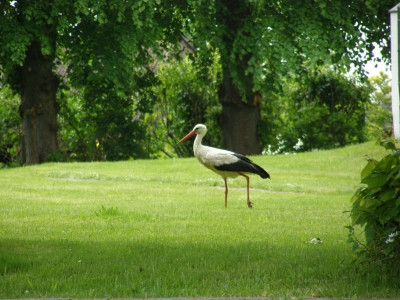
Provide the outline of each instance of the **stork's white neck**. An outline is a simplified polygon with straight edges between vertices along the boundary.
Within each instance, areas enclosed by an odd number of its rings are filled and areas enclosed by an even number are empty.
[[[197,158],[200,151],[200,149],[202,146],[201,142],[204,135],[205,134],[197,134],[193,146],[193,147],[194,154]]]

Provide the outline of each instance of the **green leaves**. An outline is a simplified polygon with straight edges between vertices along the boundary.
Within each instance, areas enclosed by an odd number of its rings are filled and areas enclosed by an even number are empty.
[[[386,174],[377,172],[372,174],[371,174],[363,179],[362,182],[363,183],[367,184],[369,188],[374,189],[372,188],[380,187],[386,183],[386,178],[387,180]]]
[[[371,159],[364,168],[361,173],[361,177],[364,178],[368,176],[375,167],[376,166],[376,162],[375,161]]]
[[[382,146],[387,150],[392,150],[396,151],[397,149],[395,145],[395,141],[390,139],[388,140],[378,140],[377,143],[378,144]]]
[[[390,233],[400,229],[400,156],[394,140],[389,139],[387,140],[378,140],[376,144],[383,147],[387,150],[391,150],[392,154],[387,155],[378,161],[368,157],[367,158],[368,163],[361,172],[361,182],[366,185],[359,188],[351,199],[352,207],[350,214],[352,222],[350,228],[350,242],[358,244],[357,260],[360,262],[388,260],[400,256],[400,247],[393,247],[393,243],[400,245],[400,239],[386,239]],[[366,239],[366,245],[359,242],[354,233],[354,226],[359,226],[363,229]]]

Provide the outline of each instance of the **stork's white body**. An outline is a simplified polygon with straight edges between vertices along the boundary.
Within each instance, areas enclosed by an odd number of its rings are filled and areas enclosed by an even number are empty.
[[[201,139],[199,135],[197,135],[193,148],[195,157],[206,167],[211,170],[218,174],[224,178],[235,178],[239,176],[239,173],[219,170],[215,168],[220,166],[225,165],[236,163],[239,159],[233,155],[234,153],[230,151],[215,148],[201,145]]]
[[[227,197],[228,193],[227,178],[235,178],[240,175],[245,177],[247,181],[247,201],[248,207],[252,207],[249,197],[249,178],[246,174],[257,174],[264,178],[270,178],[269,174],[262,168],[254,163],[246,157],[240,154],[225,150],[202,145],[201,141],[207,131],[206,125],[201,124],[197,124],[191,132],[184,137],[180,142],[181,142],[191,137],[196,134],[197,135],[193,145],[194,154],[201,164],[218,174],[224,179],[225,185],[225,207],[227,207]]]

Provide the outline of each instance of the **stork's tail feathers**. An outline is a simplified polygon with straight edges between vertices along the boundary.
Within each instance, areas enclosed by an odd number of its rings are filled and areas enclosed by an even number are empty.
[[[246,163],[245,165],[242,165],[242,171],[247,172],[245,171],[250,172],[259,175],[260,177],[264,179],[269,178],[270,180],[270,176],[267,171],[266,172],[263,168],[256,164],[251,161],[250,159],[243,155],[236,153],[232,154],[237,157],[242,161]]]
[[[253,163],[253,166],[256,171],[255,173],[259,175],[260,177],[265,179],[269,178],[270,180],[270,176],[267,171],[266,171],[261,167]]]

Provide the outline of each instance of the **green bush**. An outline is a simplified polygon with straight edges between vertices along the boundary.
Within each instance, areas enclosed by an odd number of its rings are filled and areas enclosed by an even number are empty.
[[[58,133],[58,138],[59,150],[62,154],[65,161],[87,161],[98,160],[96,156],[96,150],[94,133],[94,123],[89,121],[88,114],[83,108],[83,96],[81,91],[65,88],[59,90],[58,101],[60,107],[60,111],[58,115],[58,124],[59,128]]]
[[[19,101],[19,97],[13,94],[10,88],[3,86],[0,90],[0,167],[13,164],[17,161],[19,139],[21,134],[21,120],[18,114]]]
[[[276,131],[276,141],[270,139],[262,142],[269,148],[267,152],[276,153],[284,153],[310,151],[316,149],[330,149],[367,141],[366,120],[366,108],[370,101],[369,88],[360,84],[355,80],[329,70],[308,71],[308,75],[300,79],[290,78],[284,81],[283,93],[278,94],[277,98],[273,100],[278,108],[279,116],[274,118],[275,123],[282,123],[280,130]]]
[[[217,95],[218,85],[220,78],[220,66],[218,63],[218,56],[214,56],[214,62],[206,71],[208,75],[206,79],[200,76],[200,71],[194,63],[187,58],[178,61],[173,60],[159,64],[156,76],[158,80],[158,85],[153,85],[152,89],[156,98],[152,111],[145,115],[145,123],[151,142],[150,146],[155,157],[172,157],[176,156],[181,157],[193,156],[192,143],[186,143],[178,144],[178,141],[185,135],[198,123],[202,123],[206,124],[208,128],[208,132],[204,139],[204,143],[216,147],[220,147],[222,143],[221,133],[218,122],[221,109]]]
[[[58,138],[60,153],[52,155],[51,160],[56,161],[107,161],[126,160],[140,158],[149,158],[147,147],[147,138],[142,120],[142,108],[132,96],[119,93],[112,83],[100,83],[90,85],[80,90],[76,90],[65,88],[59,91],[60,112],[58,116],[59,132]]]
[[[400,253],[400,149],[396,147],[394,140],[389,139],[387,140],[379,140],[378,143],[386,149],[393,152],[385,156],[379,161],[367,156],[367,164],[361,172],[361,183],[363,184],[356,192],[352,198],[352,207],[350,212],[351,220],[351,225],[347,227],[350,231],[349,238],[349,242],[353,244],[353,249],[356,255],[355,261],[360,262],[369,262],[380,263],[384,262],[393,263],[399,263]],[[355,231],[355,226],[360,226],[365,234],[365,241],[359,238]]]
[[[104,85],[96,84],[86,87],[84,96],[85,102],[83,109],[87,112],[89,122],[93,123],[95,129],[93,133],[94,141],[97,146],[97,149],[101,149],[103,157],[101,159],[111,161],[126,160],[134,158],[147,158],[146,145],[146,136],[145,129],[141,121],[141,111],[137,109],[135,101],[127,91],[126,95],[118,91],[112,82]]]

